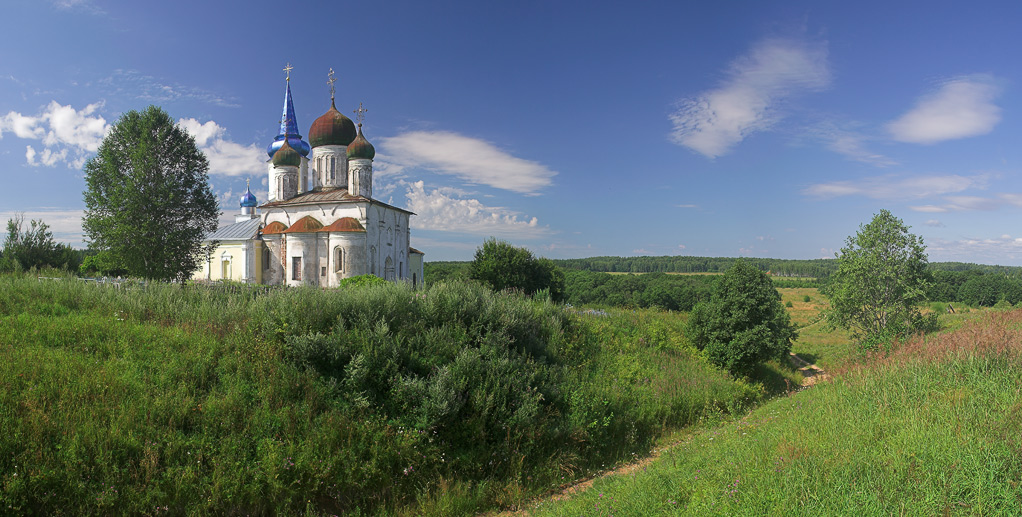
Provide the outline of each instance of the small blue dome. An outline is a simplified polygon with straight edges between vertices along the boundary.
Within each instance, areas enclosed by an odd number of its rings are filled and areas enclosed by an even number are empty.
[[[253,208],[258,206],[258,202],[255,196],[251,192],[249,188],[246,193],[241,197],[240,206],[247,208]]]

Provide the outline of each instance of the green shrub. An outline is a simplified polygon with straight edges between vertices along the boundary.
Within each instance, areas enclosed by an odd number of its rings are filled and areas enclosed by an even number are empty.
[[[811,302],[811,298],[808,294],[803,297],[803,302],[807,303]]]
[[[789,308],[793,308],[793,302],[789,300],[785,302],[785,307]]]
[[[686,330],[692,342],[705,353],[710,362],[725,369],[733,374],[748,375],[756,365],[772,358],[780,358],[790,351],[792,342],[797,338],[797,332],[780,301],[781,297],[765,273],[739,260],[714,283],[710,300],[697,305],[693,311]]]

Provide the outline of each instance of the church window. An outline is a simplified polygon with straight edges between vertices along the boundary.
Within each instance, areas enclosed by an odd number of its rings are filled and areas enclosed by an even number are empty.
[[[370,250],[370,274],[377,274],[376,265],[377,260],[376,259],[376,249],[374,245]]]
[[[389,281],[394,281],[394,270],[393,261],[391,257],[387,257],[385,264],[385,279]]]
[[[262,266],[264,270],[270,269],[271,265],[271,256],[270,251],[268,247],[263,249],[262,257],[263,255],[263,262]]]
[[[402,278],[403,280],[403,262],[399,262],[398,271],[398,278]]]
[[[292,280],[298,281],[302,281],[302,261],[301,257],[292,257]]]
[[[344,253],[342,248],[338,246],[339,247],[335,247],[334,257],[335,271],[338,272],[343,272],[344,268],[343,264],[344,260]]]
[[[232,275],[232,269],[231,256],[225,252],[221,257],[222,263],[221,279],[226,280],[230,279]]]
[[[322,266],[324,267],[321,267],[321,276],[326,276],[327,271],[327,267],[326,266]]]

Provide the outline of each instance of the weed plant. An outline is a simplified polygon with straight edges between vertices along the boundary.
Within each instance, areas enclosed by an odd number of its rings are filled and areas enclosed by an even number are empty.
[[[418,291],[388,283],[337,290],[181,287],[172,285],[97,286],[69,277],[56,281],[14,275],[0,277],[0,471],[0,513],[62,515],[101,514],[469,514],[493,506],[514,506],[539,492],[645,453],[663,433],[697,422],[708,414],[741,412],[764,397],[764,385],[731,378],[698,358],[681,334],[685,316],[648,311],[581,315],[556,305],[460,283],[442,284]]]

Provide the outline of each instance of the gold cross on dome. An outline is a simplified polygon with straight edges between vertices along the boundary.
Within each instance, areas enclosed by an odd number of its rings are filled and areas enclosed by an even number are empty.
[[[364,120],[365,116],[364,115],[368,110],[364,108],[361,101],[358,108],[352,112],[356,114],[356,119],[360,125]]]
[[[289,61],[283,69],[286,73],[286,80],[289,81],[290,75],[290,71],[293,70],[293,66],[292,66]]]
[[[335,88],[334,83],[336,82],[336,78],[334,77],[335,71],[330,67],[328,75],[328,83],[330,86],[331,98],[333,101],[335,94]]]

